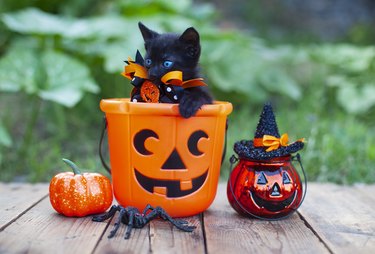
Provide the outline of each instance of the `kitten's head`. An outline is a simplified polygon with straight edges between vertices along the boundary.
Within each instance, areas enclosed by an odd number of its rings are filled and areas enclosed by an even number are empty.
[[[147,67],[149,79],[153,81],[156,84],[161,84],[160,80],[162,76],[171,71],[179,70],[183,72],[183,80],[197,78],[198,72],[198,63],[200,55],[200,44],[199,33],[192,27],[185,30],[181,35],[168,33],[160,34],[148,28],[139,21],[139,28],[144,39],[146,52],[145,59],[145,67]]]

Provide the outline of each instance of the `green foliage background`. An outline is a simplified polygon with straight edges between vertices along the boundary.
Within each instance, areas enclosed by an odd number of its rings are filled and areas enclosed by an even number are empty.
[[[238,29],[223,29],[215,25],[220,16],[213,6],[208,4],[193,4],[191,0],[168,1],[164,0],[149,1],[145,0],[87,1],[5,0],[1,6],[0,43],[0,180],[47,181],[56,173],[65,170],[61,157],[70,158],[82,167],[104,173],[99,161],[97,150],[103,114],[99,109],[100,98],[119,97],[128,97],[131,85],[119,75],[128,56],[133,56],[138,48],[143,52],[143,42],[137,26],[138,20],[160,32],[181,32],[192,25],[200,31],[202,42],[201,68],[217,100],[231,101],[234,105],[234,111],[230,117],[228,148],[227,154],[231,154],[234,142],[243,139],[252,139],[263,102],[272,101],[281,133],[288,132],[292,141],[303,136],[309,141],[301,154],[310,180],[331,181],[340,183],[375,182],[375,129],[374,125],[375,85],[375,47],[346,44],[273,44]],[[222,168],[222,175],[225,180],[229,173],[229,165],[226,161]]]

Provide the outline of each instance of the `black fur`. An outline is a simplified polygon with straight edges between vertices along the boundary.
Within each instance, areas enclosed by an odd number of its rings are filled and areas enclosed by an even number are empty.
[[[145,58],[145,64],[148,58],[151,60],[151,64],[145,66],[148,70],[148,76],[151,81],[158,86],[163,86],[160,78],[168,72],[176,70],[182,71],[183,75],[183,80],[187,80],[201,77],[198,64],[201,51],[199,33],[192,27],[186,29],[181,35],[169,33],[160,34],[148,28],[139,21],[139,28],[142,34],[145,44],[146,53]],[[180,103],[179,108],[180,113],[183,117],[188,118],[196,114],[203,104],[212,104],[213,100],[207,88],[208,87],[197,87],[193,88],[189,88],[184,90]],[[174,63],[169,69],[163,66],[164,61],[170,61]]]

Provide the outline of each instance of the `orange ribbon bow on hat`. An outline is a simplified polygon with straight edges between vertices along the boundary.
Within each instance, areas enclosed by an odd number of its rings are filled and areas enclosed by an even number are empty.
[[[288,134],[285,133],[279,138],[269,135],[264,135],[263,138],[263,146],[267,147],[269,148],[265,151],[267,152],[272,151],[277,149],[281,146],[287,146],[289,138],[288,139]]]
[[[270,135],[264,135],[263,138],[255,138],[253,142],[255,148],[256,147],[268,147],[265,152],[269,152],[277,149],[281,146],[288,146],[288,144],[289,138],[287,133],[284,133],[280,138]],[[304,138],[300,139],[299,139],[296,141],[304,142]]]

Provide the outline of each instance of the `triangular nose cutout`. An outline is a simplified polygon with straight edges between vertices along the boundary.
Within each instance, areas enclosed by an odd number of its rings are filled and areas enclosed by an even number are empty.
[[[171,154],[162,166],[161,170],[162,169],[167,170],[171,170],[186,169],[186,167],[181,158],[178,152],[175,148]]]
[[[278,184],[276,183],[275,183],[272,188],[271,196],[280,196],[280,188]]]

